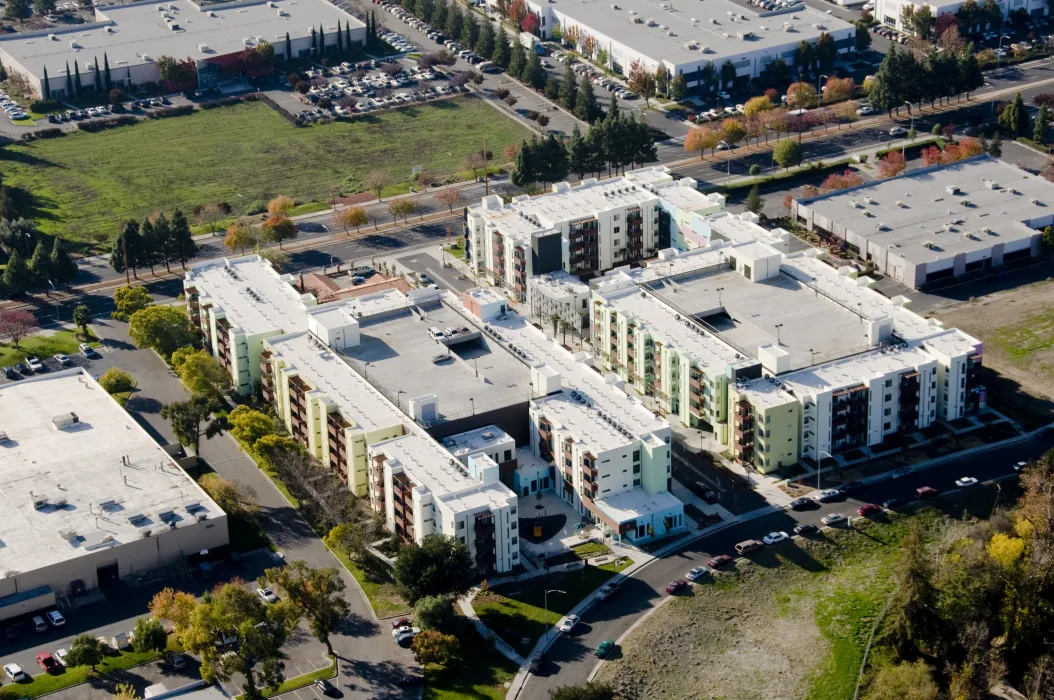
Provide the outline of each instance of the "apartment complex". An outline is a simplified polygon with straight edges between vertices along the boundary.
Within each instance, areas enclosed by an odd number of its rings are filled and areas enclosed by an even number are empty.
[[[504,484],[510,485],[515,493],[524,497],[538,492],[552,489],[554,480],[551,466],[528,451],[518,450],[514,438],[496,425],[492,424],[460,434],[443,438],[442,445],[467,467],[471,467],[473,462],[472,458],[482,454],[488,455],[499,467],[499,477]]]
[[[589,286],[578,279],[580,278],[560,270],[529,278],[527,302],[530,316],[544,323],[550,323],[553,315],[576,331],[588,325],[589,314],[588,303],[590,292]]]
[[[530,277],[561,271],[586,279],[612,268],[652,257],[661,249],[669,247],[675,236],[670,230],[673,223],[668,211],[660,206],[661,196],[677,200],[677,211],[711,213],[723,210],[724,198],[718,195],[704,195],[696,190],[694,179],[675,180],[666,167],[653,167],[629,172],[622,178],[600,182],[590,177],[574,188],[567,182],[554,184],[551,192],[536,197],[518,196],[507,205],[496,195],[485,197],[479,206],[468,208],[466,214],[467,260],[477,274],[485,275],[490,284],[500,287],[515,301],[526,302]]]
[[[985,408],[987,392],[978,379],[982,358],[982,343],[966,334],[913,313],[904,297],[888,298],[870,288],[874,280],[857,275],[854,268],[831,266],[819,249],[785,255],[754,239],[741,243],[715,243],[709,248],[679,254],[669,251],[643,268],[614,270],[595,283],[590,306],[595,360],[684,424],[710,429],[738,460],[765,474],[803,459],[816,460],[856,449],[880,445],[896,434],[918,431],[938,420],[953,421]]]
[[[843,242],[846,249],[893,279],[915,289],[954,282],[968,276],[1035,259],[1042,253],[1041,230],[1054,222],[1054,184],[1010,164],[984,155],[949,165],[938,165],[910,171],[900,176],[793,202],[792,213],[798,221],[828,240]]]
[[[0,488],[5,510],[0,522],[0,565],[5,573],[0,580],[0,620],[55,606],[57,598],[78,595],[98,587],[108,587],[131,575],[146,575],[204,551],[228,545],[227,515],[115,400],[82,367],[37,376],[0,386]]]

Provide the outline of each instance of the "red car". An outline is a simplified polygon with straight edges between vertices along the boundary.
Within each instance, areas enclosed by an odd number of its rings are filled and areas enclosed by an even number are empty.
[[[858,508],[857,512],[859,516],[864,517],[870,516],[870,515],[881,512],[881,508],[877,505],[873,504],[866,504]]]
[[[719,568],[731,564],[733,561],[732,557],[728,555],[723,554],[711,558],[706,564],[711,568]]]
[[[687,583],[683,580],[675,580],[668,584],[665,589],[666,593],[671,595],[675,595],[687,586]]]
[[[917,498],[921,499],[925,499],[935,497],[940,493],[932,487],[924,486],[916,489],[916,494]]]
[[[412,626],[411,620],[405,617],[400,617],[392,622],[392,630],[402,627]]]
[[[57,673],[61,668],[60,664],[54,659],[50,653],[46,652],[41,652],[36,655],[36,662],[48,673]]]

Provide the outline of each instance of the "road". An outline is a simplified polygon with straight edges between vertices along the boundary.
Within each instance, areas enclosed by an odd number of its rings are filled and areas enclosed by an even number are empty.
[[[863,503],[879,503],[892,497],[910,500],[916,488],[929,485],[945,492],[954,488],[954,480],[963,476],[973,476],[983,481],[1013,473],[1012,467],[1017,461],[1035,458],[1054,446],[1054,431],[1045,436],[1033,438],[1013,446],[965,456],[895,480],[886,480],[861,488],[844,501],[829,503],[807,511],[779,511],[729,526],[720,531],[692,542],[680,551],[652,562],[623,583],[617,596],[610,601],[595,605],[582,615],[582,621],[575,634],[560,639],[548,650],[546,663],[539,675],[530,677],[515,700],[547,700],[549,691],[557,687],[585,682],[598,661],[592,653],[602,640],[617,640],[645,613],[659,604],[666,596],[664,588],[670,581],[680,578],[692,567],[705,565],[709,558],[718,554],[735,554],[733,547],[737,542],[761,536],[772,531],[790,531],[799,523],[819,524],[824,515],[835,512],[854,517],[856,508]],[[950,506],[950,514],[961,515],[961,509]],[[941,508],[943,497],[933,503]]]

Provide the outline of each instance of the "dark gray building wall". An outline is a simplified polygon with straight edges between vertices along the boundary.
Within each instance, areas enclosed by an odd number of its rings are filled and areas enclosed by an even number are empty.
[[[533,236],[532,243],[532,274],[536,276],[561,270],[563,265],[562,242],[560,232]]]

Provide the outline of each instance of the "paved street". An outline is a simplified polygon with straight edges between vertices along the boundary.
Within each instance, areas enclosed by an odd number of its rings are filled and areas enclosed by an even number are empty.
[[[664,588],[671,580],[682,577],[691,567],[704,565],[709,558],[717,554],[734,554],[734,543],[779,530],[790,532],[796,524],[804,522],[818,524],[825,514],[836,512],[855,517],[856,508],[863,503],[882,501],[894,497],[910,500],[916,488],[927,484],[945,492],[954,489],[954,480],[963,476],[973,476],[983,481],[1013,473],[1012,467],[1017,461],[1038,457],[1054,445],[1054,432],[1010,447],[965,456],[895,480],[888,480],[864,487],[845,500],[826,504],[807,511],[779,511],[730,526],[714,534],[695,541],[676,553],[654,561],[624,583],[615,599],[592,607],[582,617],[582,622],[573,636],[560,638],[549,650],[545,667],[540,675],[530,677],[518,696],[518,700],[544,700],[552,688],[586,681],[597,661],[592,652],[605,639],[618,639],[638,618],[666,598]],[[949,494],[931,503],[954,517],[962,516],[962,506],[956,504],[955,495]],[[795,561],[794,552],[801,551],[791,545],[786,558]],[[992,488],[993,506],[998,491]]]

